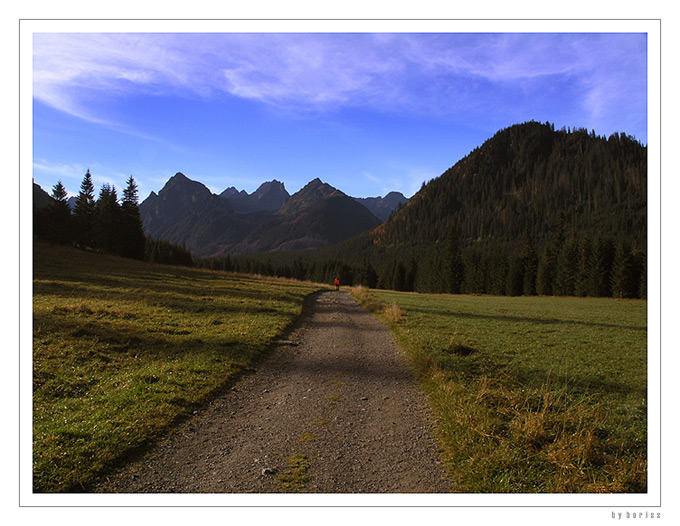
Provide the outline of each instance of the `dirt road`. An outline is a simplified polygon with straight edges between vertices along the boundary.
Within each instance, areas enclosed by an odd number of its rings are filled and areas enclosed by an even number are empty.
[[[344,291],[319,293],[297,327],[289,337],[290,343],[281,345],[251,374],[241,379],[231,391],[217,399],[189,421],[183,423],[144,457],[111,477],[94,490],[103,492],[264,493],[290,491],[317,493],[418,493],[447,492],[449,488],[428,423],[429,415],[424,395],[416,388],[405,359],[386,328],[362,308]]]

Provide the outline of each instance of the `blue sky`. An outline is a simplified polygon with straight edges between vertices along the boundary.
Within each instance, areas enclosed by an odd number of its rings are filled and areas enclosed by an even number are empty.
[[[33,44],[33,177],[47,192],[60,179],[72,194],[77,193],[85,171],[89,168],[98,189],[105,181],[122,190],[130,174],[138,181],[141,200],[179,171],[218,193],[231,185],[252,193],[263,181],[282,180],[291,194],[316,177],[356,197],[378,196],[394,189],[410,196],[426,181],[438,176],[501,128],[530,120],[591,129],[600,136],[622,131],[647,143],[647,43],[645,34],[481,33],[457,34],[265,33],[34,33]]]

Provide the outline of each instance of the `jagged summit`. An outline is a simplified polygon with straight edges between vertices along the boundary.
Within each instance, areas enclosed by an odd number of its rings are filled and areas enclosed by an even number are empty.
[[[243,190],[239,191],[234,187],[230,187],[220,194],[220,197],[227,199],[237,213],[247,213],[279,210],[290,197],[283,183],[277,180],[273,180],[261,184],[255,192],[249,194]]]
[[[246,191],[244,190],[239,191],[238,189],[232,186],[224,190],[219,196],[225,198],[231,198],[237,196],[246,196],[248,195]]]
[[[389,217],[399,206],[404,204],[409,201],[402,193],[393,191],[382,197],[358,198],[355,199],[366,207],[377,217],[383,221],[386,221]]]
[[[316,248],[334,243],[375,227],[382,222],[368,208],[317,177],[292,196],[287,191],[284,183],[275,179],[263,183],[251,194],[233,187],[226,188],[220,195],[214,194],[204,185],[178,172],[168,180],[158,195],[153,191],[140,207],[146,234],[184,245],[196,255],[204,257],[225,254],[239,254],[272,250],[290,250],[298,248]]]

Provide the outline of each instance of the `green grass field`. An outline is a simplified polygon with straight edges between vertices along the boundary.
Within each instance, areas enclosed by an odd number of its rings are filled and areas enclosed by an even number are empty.
[[[647,394],[647,301],[619,301],[611,299],[576,298],[461,296],[402,293],[355,289],[355,295],[389,323],[413,360],[435,412],[447,466],[453,478],[455,492],[646,492],[647,483]]]
[[[247,367],[285,331],[300,313],[305,297],[321,287],[297,282],[155,265],[37,243],[34,247],[33,338],[33,459],[34,491],[82,491],[97,474],[159,435],[178,418],[188,414]]]
[[[645,492],[647,481],[646,442],[647,331],[646,302],[602,299],[430,295],[356,289],[355,293],[368,307],[381,313],[410,355],[432,405],[455,492]],[[312,284],[148,264],[37,243],[34,248],[33,436],[35,492],[82,491],[99,474],[149,442],[224,387],[286,331],[299,314],[305,297],[322,286]]]

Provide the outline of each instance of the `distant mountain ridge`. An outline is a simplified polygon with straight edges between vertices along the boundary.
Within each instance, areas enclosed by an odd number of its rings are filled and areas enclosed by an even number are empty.
[[[184,245],[196,255],[204,257],[323,247],[339,242],[379,226],[383,220],[374,215],[359,199],[352,198],[317,178],[291,196],[282,182],[275,180],[263,183],[252,195],[231,186],[217,196],[201,183],[190,179],[181,173],[176,173],[157,194],[153,192],[139,206],[146,235]],[[391,202],[401,202],[402,194],[388,198],[374,198],[370,205],[379,204],[381,216]]]
[[[176,173],[157,194],[153,192],[139,206],[140,213],[145,233],[156,239],[162,239],[173,243],[184,244],[188,249],[197,254],[206,255],[220,252],[222,247],[235,244],[252,228],[247,221],[236,215],[228,200],[215,195],[201,183],[191,180],[181,173]]]
[[[376,227],[382,222],[366,208],[347,195],[317,178],[312,181],[291,197],[285,205],[270,219],[257,228],[231,251],[235,254],[316,248],[320,248],[334,244]]]
[[[52,200],[51,196],[39,185],[33,181],[33,204],[34,208],[40,208],[44,207],[49,206]]]
[[[290,195],[285,188],[284,184],[276,180],[263,183],[253,194],[249,194],[243,190],[239,191],[234,187],[228,188],[219,195],[229,201],[233,209],[238,213],[246,213],[266,211],[277,211],[283,206],[290,197]]]
[[[393,191],[382,197],[360,198],[354,198],[360,203],[370,210],[374,215],[383,221],[387,220],[393,212],[397,210],[401,205],[405,205],[410,200],[401,193]]]

